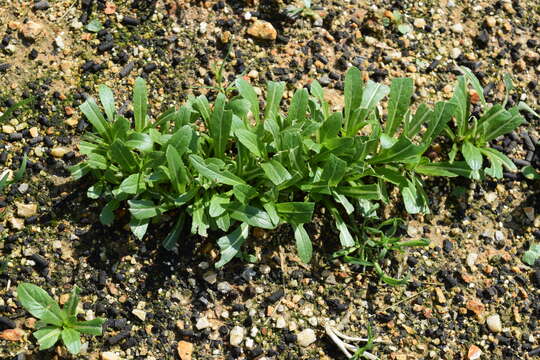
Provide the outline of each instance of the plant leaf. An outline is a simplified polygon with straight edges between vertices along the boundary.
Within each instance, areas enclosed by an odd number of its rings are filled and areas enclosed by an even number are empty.
[[[162,243],[163,247],[168,250],[172,250],[177,243],[179,237],[184,226],[185,220],[185,214],[183,211],[178,217],[178,218],[175,224],[171,230],[168,234],[164,239]]]
[[[263,148],[261,147],[259,137],[253,132],[249,130],[245,129],[237,129],[235,132],[236,138],[237,136],[239,142],[244,146],[253,154],[258,157],[264,157],[263,154],[265,153]]]
[[[533,243],[535,244],[531,244],[529,250],[527,250],[524,254],[522,258],[523,262],[524,262],[530,266],[534,266],[536,262],[540,257],[540,243]]]
[[[267,89],[266,104],[264,115],[264,119],[274,118],[278,115],[280,104],[283,94],[285,87],[285,82],[277,82],[269,81],[267,85]]]
[[[292,224],[293,229],[295,238],[297,251],[300,258],[304,263],[309,263],[311,259],[312,255],[312,244],[311,240],[304,227],[303,224]]]
[[[71,293],[65,306],[64,305],[64,310],[67,311],[68,316],[76,316],[77,314],[77,307],[79,303],[80,298],[79,295],[81,291],[81,290],[76,284],[72,289]]]
[[[102,136],[105,140],[110,141],[110,125],[106,121],[99,109],[93,98],[89,97],[84,103],[79,106],[80,109],[86,117],[98,134]]]
[[[482,166],[482,160],[483,162],[482,154],[478,148],[477,148],[469,142],[465,141],[462,146],[461,151],[467,164],[468,164],[472,171],[472,178],[478,180],[480,179],[480,174],[479,172]]]
[[[147,112],[148,102],[146,84],[145,80],[138,76],[135,82],[133,94],[134,120],[135,118],[135,131],[140,132],[147,127]]]
[[[191,163],[197,170],[201,175],[211,180],[216,182],[233,186],[240,184],[246,184],[245,181],[233,174],[228,171],[224,171],[220,170],[215,166],[211,165],[206,162],[200,157],[196,155],[190,155],[189,159]]]
[[[344,90],[344,117],[345,129],[347,133],[350,127],[350,123],[351,117],[353,113],[360,105],[362,101],[363,91],[363,82],[361,77],[361,73],[359,69],[355,67],[350,67],[345,75]]]
[[[410,78],[396,78],[392,80],[388,104],[388,117],[385,129],[385,135],[393,136],[399,127],[410,105],[413,92],[413,80]]]
[[[251,206],[247,205],[243,205],[239,203],[231,203],[223,206],[230,212],[231,218],[245,223],[251,226],[257,227],[265,229],[274,229],[278,224],[274,224],[268,213],[258,208]]]
[[[278,186],[292,179],[292,176],[282,164],[276,160],[271,160],[260,164],[267,178],[273,183]]]
[[[85,321],[78,321],[73,324],[72,328],[80,333],[91,335],[98,336],[102,335],[102,325],[106,320],[102,318],[96,318],[91,320]]]
[[[80,333],[77,331],[71,328],[64,328],[62,331],[61,335],[63,343],[71,354],[77,354],[79,353],[81,348]]]
[[[540,173],[537,171],[531,166],[525,166],[522,170],[523,175],[529,180],[540,179]]]
[[[215,265],[216,269],[222,267],[233,259],[237,255],[240,250],[240,248],[247,238],[249,233],[249,226],[245,223],[241,223],[233,232],[218,239],[217,243],[220,249],[221,256],[219,261]]]
[[[47,326],[33,333],[34,337],[38,340],[39,346],[39,350],[42,351],[48,349],[52,347],[56,344],[60,337],[61,333],[61,328],[54,326]]]
[[[23,306],[29,313],[47,323],[58,326],[62,326],[66,316],[65,316],[56,302],[52,297],[48,295],[46,291],[35,285],[28,283],[21,283],[17,288],[17,298]]]
[[[100,100],[104,108],[106,115],[110,122],[114,121],[115,107],[114,95],[111,89],[105,85],[101,85],[100,84],[99,89]]]
[[[276,210],[279,215],[279,217],[288,223],[302,224],[311,222],[314,210],[315,204],[314,202],[285,202],[281,203],[276,203],[275,206]]]
[[[145,219],[141,220],[134,217],[132,217],[129,224],[131,230],[137,239],[141,240],[143,239],[148,227],[150,219]]]

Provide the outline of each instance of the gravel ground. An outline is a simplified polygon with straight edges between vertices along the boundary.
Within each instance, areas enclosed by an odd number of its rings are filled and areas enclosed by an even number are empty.
[[[330,259],[337,235],[325,231],[324,222],[314,222],[316,256],[310,265],[301,264],[294,252],[291,229],[254,233],[247,250],[259,260],[253,265],[236,260],[218,272],[212,267],[218,256],[214,239],[189,238],[178,255],[157,246],[170,225],[155,226],[144,243],[134,239],[122,224],[111,229],[101,226],[97,218],[102,204],[85,198],[86,182],[73,182],[66,167],[80,161],[77,140],[89,127],[76,108],[103,83],[114,89],[124,110],[129,114],[131,87],[137,75],[147,78],[154,113],[195,94],[216,95],[205,87],[215,85],[215,71],[232,45],[224,76],[229,81],[242,74],[259,87],[269,80],[284,80],[291,91],[316,79],[326,88],[329,101],[342,105],[343,73],[351,64],[359,67],[367,78],[388,84],[391,77],[406,76],[415,79],[417,100],[432,102],[451,97],[458,64],[472,69],[486,88],[487,101],[503,99],[502,73],[512,73],[516,86],[510,103],[522,100],[539,111],[540,37],[540,3],[536,1],[316,1],[295,20],[285,12],[288,5],[302,6],[301,2],[258,0],[200,1],[178,0],[72,0],[44,1],[0,0],[0,111],[23,98],[34,97],[32,108],[19,111],[0,131],[0,166],[17,170],[25,152],[30,160],[26,178],[0,194],[0,261],[4,263],[0,277],[0,357],[14,359],[62,359],[70,357],[62,347],[39,353],[31,335],[33,323],[14,296],[18,282],[30,280],[60,299],[76,284],[83,288],[83,317],[106,316],[104,336],[85,339],[85,351],[79,359],[340,359],[345,357],[324,332],[324,324],[341,324],[342,331],[352,336],[366,336],[369,324],[380,341],[371,351],[382,359],[531,359],[540,356],[540,266],[528,267],[520,259],[531,243],[540,241],[540,183],[528,181],[518,174],[507,174],[502,181],[437,180],[427,183],[433,216],[406,216],[398,205],[385,211],[410,220],[402,230],[403,238],[429,237],[432,245],[397,255],[383,267],[391,276],[411,276],[408,286],[392,287],[385,285],[371,272]],[[528,123],[497,143],[520,167],[528,163],[540,169],[539,121],[527,115]],[[20,338],[8,341],[1,334],[14,327],[24,330]],[[88,31],[97,20],[103,28],[97,32]]]

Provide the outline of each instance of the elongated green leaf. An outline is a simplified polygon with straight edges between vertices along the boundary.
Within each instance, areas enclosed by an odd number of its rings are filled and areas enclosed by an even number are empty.
[[[278,186],[292,179],[291,175],[283,165],[279,162],[275,160],[271,160],[261,164],[261,166],[268,179],[273,183]]]
[[[413,80],[410,78],[396,78],[392,80],[388,105],[388,117],[385,128],[385,135],[393,136],[399,127],[410,105],[413,92]]]
[[[360,70],[355,67],[348,68],[345,78],[344,87],[344,115],[345,129],[348,134],[350,126],[351,117],[353,113],[360,105],[362,101],[363,93],[363,83]]]
[[[142,220],[149,219],[153,217],[157,216],[163,213],[165,209],[160,206],[156,206],[153,201],[141,199],[142,200],[128,200],[129,210],[132,215],[135,219]]]
[[[488,121],[482,123],[483,126],[485,123],[482,139],[487,142],[488,142],[500,136],[510,132],[525,122],[524,118],[520,115],[517,109],[514,108],[509,111],[506,111]]]
[[[423,143],[427,145],[431,144],[436,137],[443,131],[445,127],[452,117],[452,116],[458,109],[455,103],[449,102],[437,102],[434,111],[429,113],[428,123],[428,127],[423,137]]]
[[[330,154],[321,174],[321,181],[326,182],[330,186],[337,186],[341,181],[346,171],[347,162],[343,160],[332,154]]]
[[[288,116],[285,121],[284,127],[288,127],[295,123],[303,123],[306,117],[306,113],[308,108],[308,102],[309,94],[306,89],[300,89],[296,90],[291,101],[290,108],[289,106]]]
[[[451,102],[455,104],[454,112],[456,121],[457,129],[457,135],[461,137],[464,135],[468,128],[468,121],[470,109],[470,100],[466,82],[465,78],[462,76],[458,76],[458,82],[454,90],[454,94]],[[435,109],[436,117],[438,112]]]
[[[68,316],[76,316],[77,314],[77,307],[79,303],[80,299],[79,294],[80,296],[81,289],[76,285],[75,285],[72,290],[67,302],[64,307],[64,310],[67,312]]]
[[[387,149],[383,149],[380,153],[369,160],[370,163],[375,164],[397,162],[403,162],[413,157],[417,156],[423,152],[423,147],[415,145],[411,141],[406,138],[401,137],[392,147]]]
[[[245,184],[238,184],[233,187],[233,192],[238,201],[243,204],[247,204],[251,199],[255,198],[258,194],[257,190],[253,187],[249,185]]]
[[[342,217],[340,216],[338,211],[334,207],[331,211],[335,221],[336,227],[339,232],[339,236],[340,242],[342,247],[350,247],[355,245],[355,241]]]
[[[102,209],[99,216],[100,221],[103,225],[110,226],[113,224],[115,216],[114,217],[114,212],[119,206],[119,201],[114,199],[110,201],[102,208]]]
[[[491,167],[486,169],[485,172],[489,175],[496,178],[502,178],[503,176],[502,165],[509,171],[515,172],[517,169],[516,165],[505,155],[494,149],[481,147],[478,148],[481,153],[487,157],[491,164]]]
[[[164,239],[162,243],[163,247],[168,250],[172,250],[177,243],[185,223],[185,214],[183,211],[178,217],[178,218],[175,224],[171,230],[168,234]]]
[[[73,329],[83,334],[85,334],[97,336],[102,335],[102,325],[106,320],[102,318],[96,318],[91,320],[85,321],[77,321],[72,325]]]
[[[264,115],[265,120],[270,118],[274,118],[278,115],[279,111],[280,104],[283,94],[285,87],[285,82],[277,82],[269,81],[267,85],[267,89],[266,104]]]
[[[106,121],[98,107],[93,98],[88,98],[84,103],[80,105],[80,109],[86,117],[98,134],[102,136],[105,140],[110,141],[110,124]]]
[[[244,180],[240,178],[228,171],[218,169],[215,165],[206,163],[200,156],[194,155],[190,155],[189,159],[191,163],[197,170],[201,175],[213,181],[224,184],[233,186],[240,184],[246,184]]]
[[[253,154],[258,157],[264,157],[265,151],[262,147],[259,137],[253,132],[249,130],[245,129],[239,129],[234,133],[237,137],[239,142],[244,146]]]
[[[342,126],[343,120],[342,114],[340,112],[336,112],[332,114],[325,120],[320,129],[320,141],[323,143],[328,140],[337,138],[340,132]]]
[[[81,348],[80,333],[75,330],[71,328],[64,328],[62,331],[61,335],[63,343],[71,354],[77,354],[79,353]]]
[[[114,121],[114,115],[116,111],[115,106],[114,96],[112,90],[108,87],[105,85],[100,85],[99,88],[99,92],[100,100],[104,108],[106,114],[109,121]]]
[[[231,110],[224,110],[225,102],[225,95],[219,94],[216,100],[214,110],[210,119],[209,128],[210,135],[213,140],[213,147],[215,156],[219,158],[224,158],[226,146],[228,142],[231,128],[233,114]]]
[[[354,212],[354,207],[350,202],[345,195],[341,194],[336,191],[333,191],[332,194],[336,202],[340,203],[344,208],[349,216],[351,214]]]
[[[69,167],[69,170],[71,175],[75,180],[79,180],[80,179],[90,172],[91,169],[90,165],[86,162],[82,162],[73,166]],[[7,181],[7,176],[6,179]]]
[[[292,224],[293,229],[295,238],[297,251],[300,258],[304,263],[309,263],[311,259],[312,255],[312,244],[311,240],[304,227],[303,224],[297,224],[299,225]]]
[[[13,183],[16,183],[22,180],[26,171],[27,166],[28,162],[28,155],[25,153],[23,156],[20,167],[14,175],[13,179]]]
[[[61,326],[66,318],[56,302],[44,290],[37,286],[29,283],[21,283],[17,288],[17,298],[26,310],[31,314],[49,324]]]
[[[405,127],[405,134],[408,138],[412,138],[419,133],[422,124],[426,123],[430,118],[431,120],[432,116],[433,111],[429,109],[429,107],[425,104],[420,104],[414,115],[409,122],[406,122]]]
[[[150,135],[143,133],[132,133],[126,142],[126,146],[132,149],[136,149],[143,153],[150,152],[154,150],[154,143]]]
[[[150,220],[148,219],[143,219],[141,220],[134,217],[132,217],[129,224],[130,228],[132,232],[139,240],[143,239],[148,227]]]
[[[146,184],[144,180],[144,176],[141,176],[141,174],[132,174],[123,180],[119,187],[120,191],[127,194],[136,194],[146,189]]]
[[[482,167],[482,154],[478,148],[477,148],[469,142],[465,141],[462,146],[461,151],[467,164],[468,164],[472,171],[472,178],[478,180],[480,179],[480,174],[479,172]]]
[[[133,94],[134,120],[135,118],[135,131],[140,132],[147,127],[147,112],[148,102],[146,84],[145,79],[138,77],[135,82]]]
[[[470,69],[466,67],[462,66],[460,68],[469,82],[470,82],[473,87],[473,88],[478,95],[480,99],[483,106],[487,105],[483,92],[484,92],[484,90],[480,83],[478,79]]]
[[[439,176],[454,177],[458,176],[471,177],[471,170],[465,161],[456,161],[452,163],[446,162],[423,163],[415,167],[414,171],[420,174],[431,176]]]
[[[533,243],[532,245],[531,243],[529,250],[528,250],[523,254],[522,261],[529,265],[529,266],[533,266],[537,263],[536,262],[540,257],[540,243]]]
[[[284,220],[285,222],[290,223],[302,224],[311,222],[315,205],[315,202],[286,202],[284,203],[276,203],[275,207],[280,218]]]
[[[52,347],[56,344],[60,337],[62,331],[60,327],[52,326],[47,326],[33,333],[34,336],[38,341],[40,351],[48,349]]]
[[[240,250],[240,248],[247,238],[249,233],[249,225],[245,223],[241,223],[233,232],[218,239],[217,243],[220,249],[221,256],[219,261],[215,265],[216,269],[222,267],[233,259],[237,255]]]
[[[113,160],[117,161],[121,168],[127,171],[131,171],[137,167],[137,161],[132,153],[123,141],[117,139],[113,143],[110,148]]]
[[[31,97],[24,99],[11,106],[1,115],[0,116],[0,124],[1,124],[9,119],[14,112],[18,109],[34,101],[35,97]]]
[[[231,218],[245,223],[251,226],[267,229],[273,229],[278,225],[273,222],[268,213],[258,208],[251,206],[243,205],[239,203],[231,203],[224,206],[230,213]]]
[[[186,186],[188,181],[188,177],[187,172],[182,159],[177,150],[170,144],[167,148],[166,153],[167,163],[172,184],[178,194],[184,192]]]
[[[369,80],[367,83],[362,95],[362,99],[360,107],[366,109],[370,110],[374,108],[384,97],[388,95],[390,90],[389,87],[383,84],[379,83]]]
[[[260,114],[258,97],[252,86],[245,80],[241,78],[237,78],[236,82],[236,86],[241,96],[245,99],[249,101],[251,105],[250,109],[252,113],[257,125],[259,122],[259,112]]]

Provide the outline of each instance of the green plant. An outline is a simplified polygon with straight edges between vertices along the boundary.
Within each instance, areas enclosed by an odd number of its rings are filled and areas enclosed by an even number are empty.
[[[2,192],[4,188],[8,186],[21,180],[23,177],[26,170],[27,162],[27,155],[25,154],[21,163],[21,166],[15,174],[12,180],[9,180],[9,175],[10,175],[8,171],[3,172],[0,176],[0,192]],[[0,117],[0,124],[8,120],[15,111],[20,108],[28,104],[34,100],[30,97],[19,102],[13,105],[6,110]]]
[[[240,78],[233,83],[238,95],[229,98],[220,92],[212,103],[204,96],[192,97],[178,109],[172,108],[153,120],[149,118],[145,81],[136,79],[133,97],[134,118],[133,123],[116,112],[112,90],[101,85],[99,93],[105,116],[91,97],[80,107],[95,130],[80,143],[80,151],[87,159],[73,167],[71,172],[77,179],[91,172],[97,181],[88,191],[88,197],[107,201],[100,215],[101,222],[109,226],[114,222],[116,208],[127,206],[131,215],[130,227],[136,237],[143,239],[151,220],[175,219],[175,225],[163,241],[164,248],[173,249],[183,230],[207,237],[210,230],[227,234],[217,240],[222,256],[216,266],[222,266],[239,254],[252,226],[271,230],[282,224],[291,225],[300,258],[307,263],[312,256],[312,243],[304,225],[311,222],[315,207],[323,207],[332,220],[347,260],[374,267],[377,272],[382,272],[378,263],[389,251],[425,244],[425,239],[418,242],[401,242],[395,234],[398,219],[377,226],[379,204],[390,204],[392,187],[398,189],[408,214],[429,213],[428,199],[423,182],[424,176],[465,177],[477,179],[486,176],[501,177],[500,164],[514,170],[505,156],[488,147],[490,140],[512,130],[524,121],[519,114],[520,106],[505,111],[501,105],[489,105],[484,102],[480,121],[470,117],[469,84],[481,94],[478,81],[470,71],[459,77],[454,99],[436,103],[434,108],[421,103],[412,111],[413,80],[406,78],[393,79],[390,87],[371,81],[363,84],[359,69],[350,68],[345,77],[344,109],[332,112],[319,82],[313,81],[310,88],[295,91],[287,111],[282,113],[281,104],[286,84],[279,82],[268,82],[264,109],[260,108],[259,98],[251,84]],[[425,155],[445,134],[456,150],[447,158],[441,153],[442,161],[433,161]],[[385,117],[379,104],[387,95],[389,100]],[[481,158],[484,154],[491,162],[491,167],[483,170]],[[385,281],[392,283],[400,280],[387,277]]]
[[[303,0],[303,6],[299,6],[291,5],[287,6],[286,11],[287,15],[293,19],[295,19],[301,16],[304,17],[310,17],[314,19],[320,16],[313,10],[312,9],[312,1],[310,0]]]
[[[20,168],[17,171],[11,180],[9,180],[9,174],[8,172],[4,172],[3,176],[1,176],[0,181],[0,193],[6,187],[21,180],[24,176],[25,170],[26,172],[27,162],[27,157],[26,153],[23,157]]]
[[[402,14],[397,10],[392,11],[392,16],[390,20],[386,20],[387,24],[390,25],[390,21],[394,24],[399,32],[403,35],[405,35],[412,31],[412,27],[406,20],[403,14]]]
[[[80,289],[75,285],[66,304],[61,308],[55,300],[42,289],[35,285],[28,283],[20,283],[17,289],[17,295],[18,299],[24,308],[32,315],[40,320],[36,323],[37,330],[33,334],[38,341],[41,350],[49,349],[54,346],[60,338],[70,353],[75,354],[79,353],[81,346],[80,334],[97,335],[102,335],[102,325],[106,319],[98,318],[87,321],[81,321],[77,320],[77,309],[79,302]]]
[[[535,266],[534,265],[539,258],[540,260],[540,243],[532,243],[530,247],[524,254],[522,258],[522,261],[531,266]]]

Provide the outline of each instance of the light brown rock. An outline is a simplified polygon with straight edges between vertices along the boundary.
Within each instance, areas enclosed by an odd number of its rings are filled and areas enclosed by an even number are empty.
[[[121,359],[120,356],[113,352],[102,352],[100,356],[101,360],[119,360]]]
[[[252,36],[256,38],[267,40],[275,40],[277,37],[277,32],[271,23],[261,20],[257,20],[248,28],[247,33]]]
[[[58,158],[62,158],[65,154],[69,152],[70,150],[64,147],[56,147],[52,149],[51,150],[51,155],[54,157]]]
[[[179,355],[181,359],[182,360],[191,360],[192,358],[193,348],[193,344],[189,342],[185,341],[181,341],[178,343],[177,350]]]
[[[28,21],[28,22],[22,25],[20,29],[23,36],[27,39],[32,40],[36,40],[39,35],[43,32],[44,28],[45,27],[41,24],[33,21]]]
[[[37,204],[26,204],[18,202],[14,202],[17,208],[17,215],[26,218],[33,216],[37,213]]]
[[[7,329],[1,332],[0,335],[0,339],[1,339],[9,341],[20,341],[24,335],[26,333],[21,329],[16,329]]]

